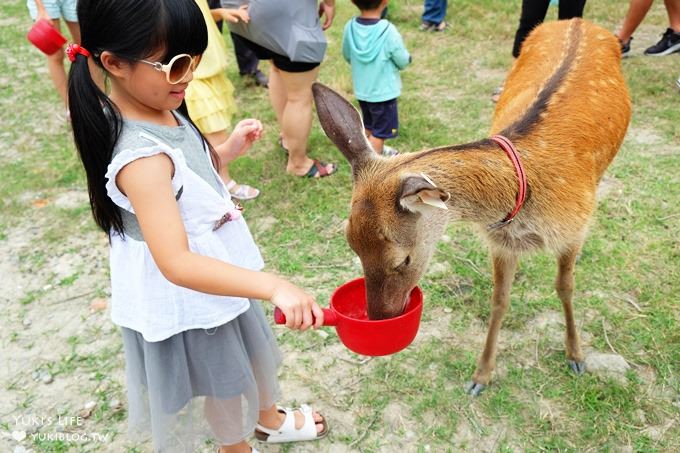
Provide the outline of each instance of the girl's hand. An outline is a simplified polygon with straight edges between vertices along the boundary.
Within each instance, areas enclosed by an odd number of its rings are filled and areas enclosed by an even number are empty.
[[[241,21],[245,23],[249,23],[248,5],[243,5],[236,9],[231,9],[221,8],[221,15],[224,20],[234,23]]]
[[[245,154],[252,145],[252,143],[261,137],[263,129],[262,123],[258,120],[254,119],[246,119],[238,122],[228,139],[223,143],[215,147],[216,150],[220,156],[225,158],[226,163],[230,162],[236,158]]]
[[[317,328],[322,326],[324,317],[323,311],[318,305],[313,297],[298,287],[282,279],[280,279],[275,286],[273,294],[271,298],[271,302],[282,311],[286,318],[286,327],[295,330],[305,330],[311,326]]]

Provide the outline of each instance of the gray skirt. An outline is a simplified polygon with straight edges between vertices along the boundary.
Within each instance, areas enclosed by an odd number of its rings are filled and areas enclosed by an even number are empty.
[[[154,451],[194,452],[212,437],[219,446],[235,444],[253,434],[260,410],[270,408],[280,397],[277,370],[281,362],[281,355],[259,302],[251,299],[251,307],[232,321],[212,329],[194,329],[182,332],[160,342],[146,342],[139,332],[123,327],[122,332],[126,362],[126,373],[128,404],[128,428],[130,439],[139,441],[152,439]]]

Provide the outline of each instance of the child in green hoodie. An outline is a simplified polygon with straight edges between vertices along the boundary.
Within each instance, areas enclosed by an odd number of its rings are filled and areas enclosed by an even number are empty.
[[[360,104],[366,135],[373,148],[378,154],[388,157],[397,154],[396,150],[383,144],[385,139],[397,137],[398,132],[398,122],[397,99],[401,92],[401,82],[399,71],[405,68],[411,61],[411,56],[405,47],[401,36],[394,25],[385,19],[381,19],[381,15],[389,0],[351,0],[360,10],[360,16],[352,18],[345,26],[343,34],[343,57],[351,64],[354,93]]]

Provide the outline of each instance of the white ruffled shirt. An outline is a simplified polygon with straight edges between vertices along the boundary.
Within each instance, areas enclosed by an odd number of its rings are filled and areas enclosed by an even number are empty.
[[[137,159],[163,153],[171,159],[174,166],[172,185],[175,195],[179,194],[178,204],[188,239],[190,250],[198,254],[215,258],[250,270],[260,270],[265,265],[243,217],[229,221],[213,231],[216,222],[235,207],[226,188],[212,166],[207,148],[201,145],[195,130],[182,118],[178,116],[181,126],[171,127],[126,120],[106,173],[108,195],[119,208],[135,214],[131,204],[115,183],[118,172],[127,164]],[[145,241],[132,238],[128,235],[112,233],[110,252],[111,284],[112,288],[111,307],[112,321],[116,324],[140,332],[147,342],[161,341],[175,334],[190,329],[216,327],[232,320],[249,309],[250,303],[247,298],[206,294],[175,285],[166,279],[159,270]],[[193,161],[197,158],[208,160],[212,174],[200,176],[187,165],[187,160]],[[219,182],[220,194],[206,181],[206,177],[215,177]],[[180,135],[180,147],[173,147],[169,144]],[[188,159],[188,153],[201,153]]]

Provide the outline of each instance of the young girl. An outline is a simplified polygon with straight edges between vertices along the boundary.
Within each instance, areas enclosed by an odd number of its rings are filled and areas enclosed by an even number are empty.
[[[194,0],[78,0],[78,15],[81,19],[82,45],[70,45],[67,52],[73,63],[69,78],[69,101],[75,142],[86,172],[94,220],[109,235],[112,295],[112,320],[121,327],[125,352],[130,434],[150,427],[155,451],[195,451],[204,439],[201,427],[209,428],[223,452],[251,452],[246,438],[252,434],[266,443],[318,439],[329,431],[325,419],[305,404],[297,411],[278,408],[274,403],[281,396],[276,378],[280,355],[257,299],[269,300],[286,314],[288,328],[304,330],[322,324],[323,312],[308,293],[277,276],[259,271],[264,265],[247,227],[213,165],[219,158],[191,122],[176,112],[208,41],[205,22]],[[235,152],[246,150],[261,135],[262,125],[253,119],[239,122],[224,146]],[[108,96],[97,88],[88,70],[88,59],[104,69],[112,87]]]
[[[227,164],[240,156],[229,153],[222,145],[228,138],[228,130],[231,126],[231,119],[236,110],[236,106],[233,96],[233,87],[226,74],[227,63],[226,48],[222,35],[216,25],[215,18],[238,22],[239,20],[247,22],[249,18],[246,8],[211,10],[206,0],[195,0],[201,11],[206,22],[208,37],[208,45],[202,56],[201,62],[194,72],[192,83],[187,87],[185,99],[189,116],[208,141],[218,152],[221,164],[220,175],[232,197],[238,200],[250,200],[259,196],[260,190],[245,184],[240,184],[230,177]]]

